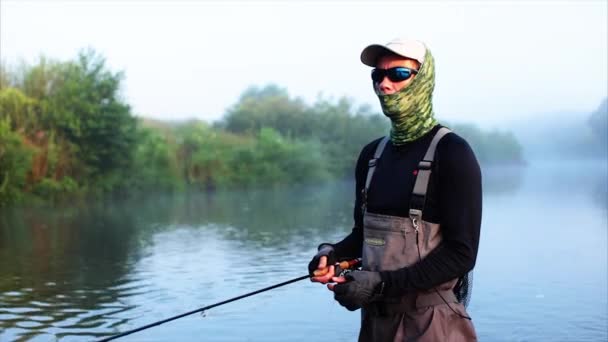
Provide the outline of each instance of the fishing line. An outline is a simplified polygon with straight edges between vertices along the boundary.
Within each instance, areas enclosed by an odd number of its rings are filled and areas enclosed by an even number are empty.
[[[310,278],[312,275],[305,275],[277,284],[229,299],[210,305],[184,313],[159,321],[155,322],[124,332],[96,341],[99,342],[107,342],[122,337],[156,326],[199,312],[205,313],[205,311],[228,303],[232,302],[267,291],[293,283],[299,281]]]

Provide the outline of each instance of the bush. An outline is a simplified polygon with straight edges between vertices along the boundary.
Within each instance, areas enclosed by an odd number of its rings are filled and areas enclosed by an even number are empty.
[[[78,183],[73,179],[67,176],[59,180],[56,180],[48,178],[44,178],[39,182],[35,184],[32,190],[32,193],[43,198],[47,199],[56,200],[66,196],[72,195],[78,191],[79,187]]]
[[[8,118],[0,119],[0,206],[2,206],[18,202],[22,197],[22,192],[26,185],[26,178],[31,166],[31,160],[34,150],[22,144],[22,139],[20,135],[10,130],[10,121]]]

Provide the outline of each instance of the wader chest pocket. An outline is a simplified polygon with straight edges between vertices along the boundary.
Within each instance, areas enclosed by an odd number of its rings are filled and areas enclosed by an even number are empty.
[[[389,228],[387,227],[373,227],[367,226],[364,230],[364,241],[363,250],[367,264],[372,270],[392,270],[408,266],[416,262],[417,255],[415,243],[415,232],[412,227],[401,225],[397,230],[395,226]]]

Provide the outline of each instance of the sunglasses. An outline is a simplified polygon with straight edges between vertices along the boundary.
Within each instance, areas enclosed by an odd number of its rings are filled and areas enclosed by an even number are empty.
[[[417,74],[418,70],[408,68],[404,67],[393,67],[395,68],[385,69],[376,68],[372,70],[371,77],[374,82],[379,83],[383,81],[384,77],[388,77],[390,81],[395,82],[399,82],[404,81],[408,79],[413,75]]]

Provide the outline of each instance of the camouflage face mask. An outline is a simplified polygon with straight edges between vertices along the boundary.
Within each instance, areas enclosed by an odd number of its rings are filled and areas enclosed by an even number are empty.
[[[434,87],[434,78],[435,74],[433,57],[428,49],[425,55],[425,60],[418,73],[410,84],[394,94],[386,95],[381,95],[376,87],[376,91],[384,114],[391,119],[392,127],[390,135],[393,145],[402,145],[407,142],[415,140],[427,133],[438,123],[433,116],[432,99],[432,95]]]

